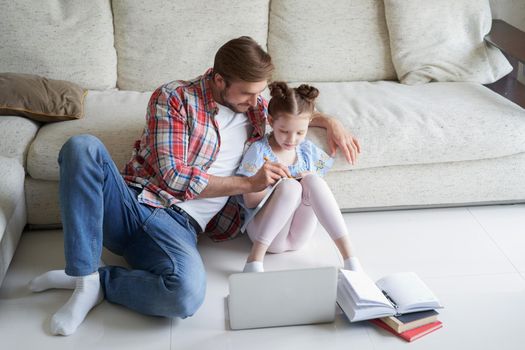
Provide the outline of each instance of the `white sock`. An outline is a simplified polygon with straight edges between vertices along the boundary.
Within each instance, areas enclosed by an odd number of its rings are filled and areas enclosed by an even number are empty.
[[[29,289],[33,292],[41,292],[50,289],[75,289],[76,285],[76,276],[70,276],[65,273],[65,270],[51,270],[40,275],[32,279],[29,283]],[[100,259],[99,267],[103,267],[105,266],[104,262]]]
[[[264,272],[263,263],[262,261],[253,261],[249,263],[247,262],[244,267],[243,272]]]
[[[344,265],[343,269],[355,271],[360,272],[364,271],[363,270],[358,258],[356,257],[350,257],[344,260]]]
[[[76,283],[76,277],[67,275],[64,270],[53,270],[44,273],[36,277],[30,281],[29,285],[29,289],[34,292],[39,292],[54,288],[61,289],[75,289]]]
[[[76,288],[68,302],[59,309],[53,316],[51,320],[51,332],[55,335],[69,335],[75,332],[78,326],[82,323],[89,311],[103,300],[103,294],[99,278],[99,272],[94,273],[89,275],[76,278]]]

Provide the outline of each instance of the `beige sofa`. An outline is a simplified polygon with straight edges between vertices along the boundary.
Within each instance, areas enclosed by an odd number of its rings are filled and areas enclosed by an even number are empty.
[[[194,78],[212,65],[214,53],[221,44],[234,37],[250,35],[269,50],[277,67],[274,78],[296,83],[309,81],[321,90],[318,109],[339,119],[361,142],[363,151],[356,166],[348,165],[339,154],[335,166],[326,178],[343,211],[525,202],[525,110],[476,82],[437,82],[419,85],[399,84],[392,57],[383,0],[335,0],[317,3],[297,0],[252,0],[140,1],[110,0],[30,2],[2,0],[0,19],[0,71],[38,74],[51,78],[69,80],[89,89],[85,102],[85,115],[81,120],[42,124],[20,117],[0,117],[0,248],[0,282],[4,276],[24,227],[55,227],[60,226],[57,154],[70,135],[91,133],[103,140],[119,168],[128,160],[133,143],[142,133],[146,105],[153,89],[169,80]],[[312,128],[309,135],[316,142],[326,147],[324,130]]]

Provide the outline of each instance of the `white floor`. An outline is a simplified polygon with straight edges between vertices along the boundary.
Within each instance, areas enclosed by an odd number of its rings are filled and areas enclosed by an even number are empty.
[[[300,326],[238,331],[229,331],[225,317],[224,297],[228,294],[227,275],[241,270],[251,243],[245,238],[218,244],[202,238],[200,246],[208,274],[208,289],[204,306],[192,317],[184,320],[147,317],[105,302],[94,309],[73,336],[57,337],[49,335],[49,317],[69,298],[70,292],[55,290],[32,295],[26,288],[27,282],[33,277],[47,270],[64,267],[61,231],[25,232],[0,292],[0,343],[2,349],[199,349],[305,349],[399,349],[409,347],[413,349],[525,349],[525,205],[499,206],[380,212],[345,214],[354,244],[364,267],[374,279],[395,271],[415,271],[424,279],[446,307],[439,316],[444,328],[409,344],[365,322],[351,324],[340,314],[332,324]],[[266,256],[265,269],[272,270],[341,264],[337,252],[323,229],[319,227],[313,240],[302,251]],[[106,263],[118,263],[118,258],[105,254]]]

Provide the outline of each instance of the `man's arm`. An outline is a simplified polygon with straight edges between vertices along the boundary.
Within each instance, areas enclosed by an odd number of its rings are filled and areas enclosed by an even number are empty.
[[[177,193],[182,200],[233,195],[250,192],[257,192],[276,182],[279,178],[289,176],[289,170],[281,164],[268,162],[254,175],[250,177],[231,176],[227,177],[214,176],[206,173],[200,167],[188,165],[188,155],[192,150],[188,149],[191,137],[183,105],[179,95],[176,91],[169,91],[161,88],[154,92],[149,104],[147,116],[149,149],[154,153],[154,161],[147,164],[161,179],[160,187],[172,193]]]
[[[335,155],[337,148],[340,148],[347,161],[352,164],[355,164],[358,155],[361,151],[360,145],[357,139],[349,132],[345,130],[341,122],[334,118],[326,115],[319,112],[315,112],[309,126],[316,127],[321,127],[327,129],[327,139],[330,151],[330,155],[333,157]]]
[[[189,129],[187,123],[185,111],[183,104],[177,91],[161,87],[154,92],[148,105],[147,116],[147,132],[144,138],[150,154],[144,165],[148,172],[156,177],[159,187],[183,200],[193,199],[199,195],[207,185],[209,176],[199,167],[188,165]]]

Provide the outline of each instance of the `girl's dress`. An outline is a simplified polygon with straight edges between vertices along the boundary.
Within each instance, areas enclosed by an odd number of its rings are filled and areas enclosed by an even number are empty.
[[[287,166],[290,172],[292,177],[297,177],[302,173],[307,171],[322,177],[324,176],[333,165],[334,159],[321,149],[309,140],[305,140],[296,147],[297,160],[294,165]],[[252,176],[262,167],[265,162],[265,158],[272,162],[279,162],[278,158],[273,152],[269,143],[269,138],[272,134],[266,134],[262,139],[255,142],[250,146],[244,155],[236,174],[240,176]],[[254,208],[247,208],[244,202],[242,194],[235,197],[244,211],[244,218],[252,218],[253,214]]]

